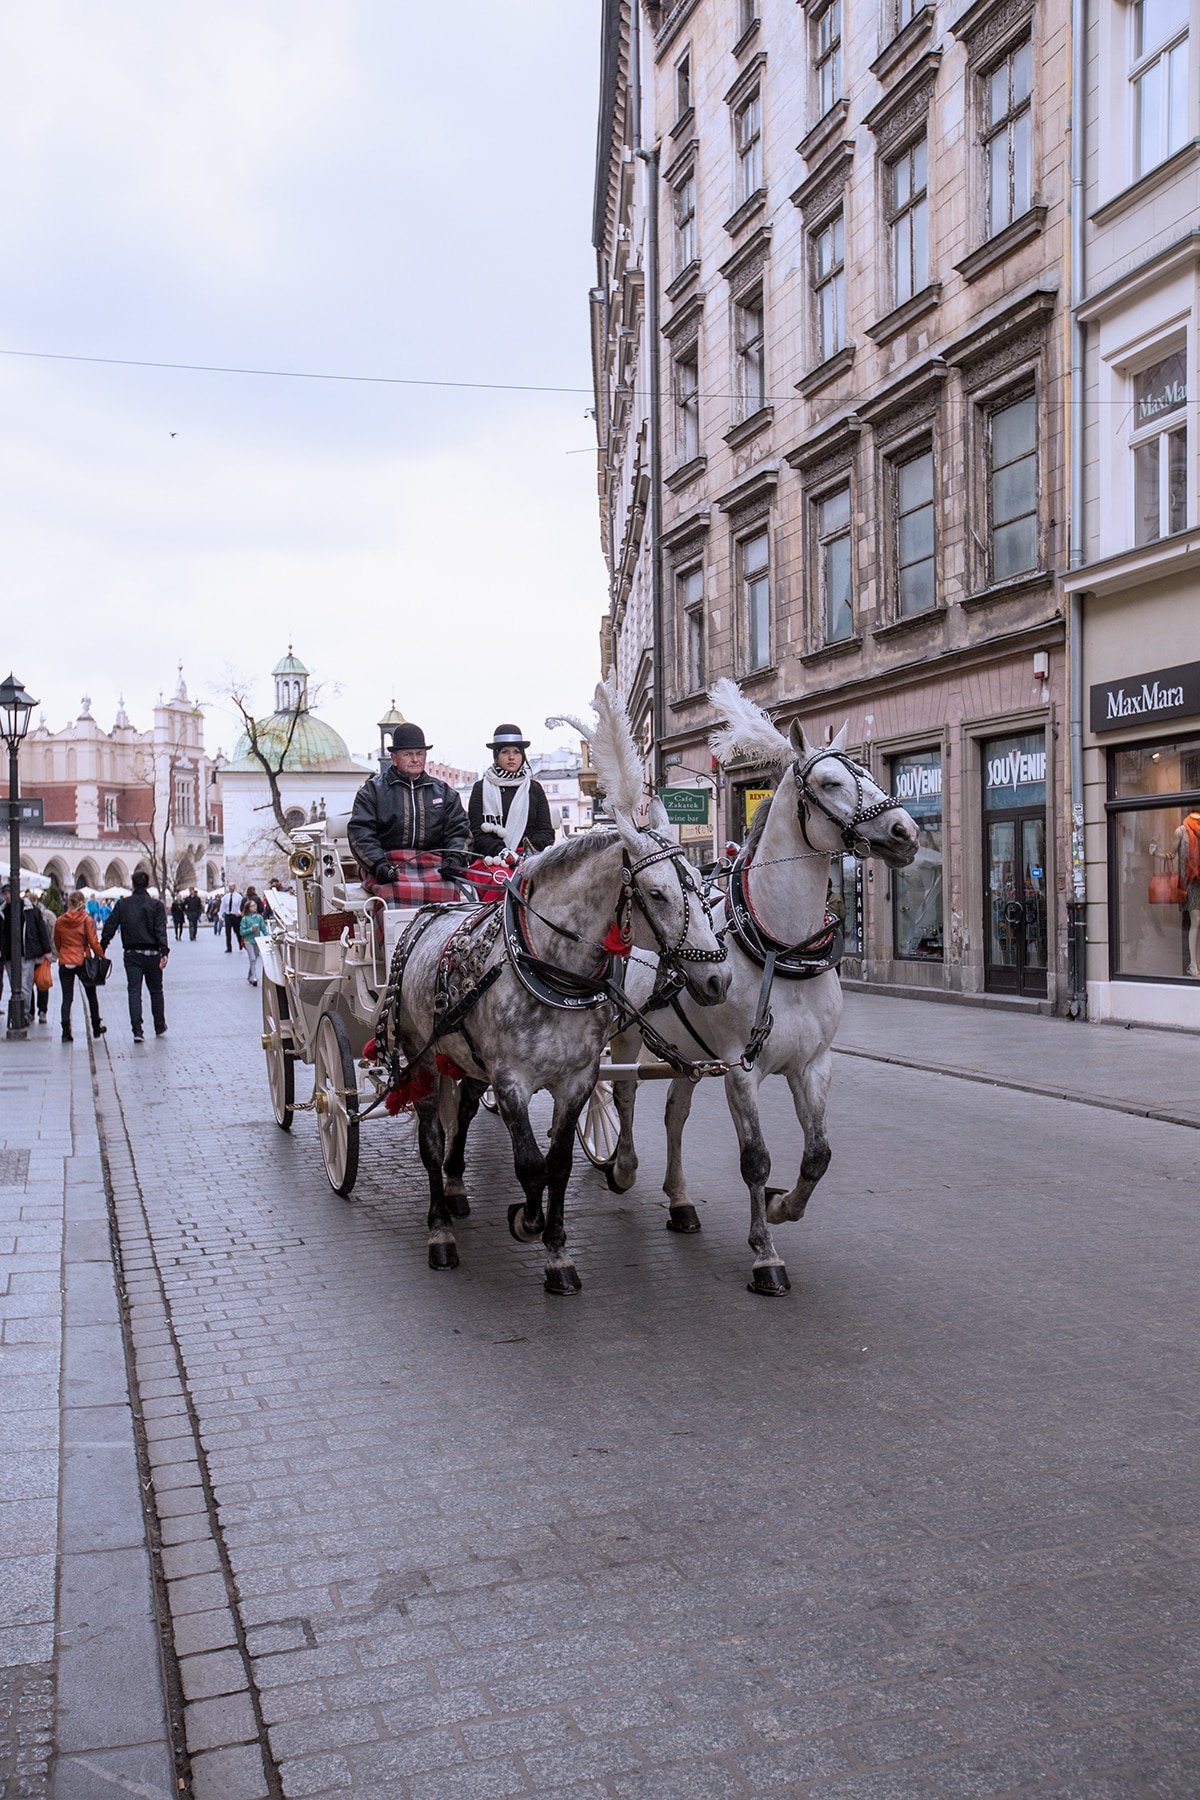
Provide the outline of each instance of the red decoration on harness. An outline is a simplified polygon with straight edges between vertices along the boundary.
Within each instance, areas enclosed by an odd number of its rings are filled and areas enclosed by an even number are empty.
[[[632,931],[623,931],[615,919],[610,925],[601,946],[606,953],[621,957],[627,957],[630,953],[632,945]]]
[[[435,1063],[439,1074],[454,1081],[460,1081],[466,1072],[451,1058],[439,1052],[435,1054]]]
[[[374,1036],[364,1044],[362,1055],[364,1060],[373,1061],[375,1058],[377,1047],[377,1041]]]
[[[413,1106],[433,1093],[434,1083],[432,1075],[425,1068],[419,1067],[398,1082],[385,1096],[384,1105],[389,1115],[395,1116],[401,1112],[411,1110]]]

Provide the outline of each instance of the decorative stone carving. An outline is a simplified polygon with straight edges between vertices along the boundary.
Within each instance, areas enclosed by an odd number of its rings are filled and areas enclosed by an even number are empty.
[[[973,63],[985,58],[1004,38],[1025,24],[1034,10],[1034,0],[977,0],[951,27],[952,33],[966,45],[969,60]]]
[[[916,63],[909,72],[868,114],[865,122],[875,137],[881,155],[887,156],[917,132],[927,119],[930,100],[942,58],[941,50],[930,50]]]
[[[791,196],[792,202],[799,208],[806,227],[810,229],[821,221],[841,203],[845,192],[854,158],[854,143],[852,139],[840,143],[832,153]]]

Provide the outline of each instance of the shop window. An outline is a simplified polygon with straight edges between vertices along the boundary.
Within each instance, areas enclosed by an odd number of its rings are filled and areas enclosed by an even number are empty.
[[[1133,474],[1135,544],[1148,544],[1187,527],[1187,376],[1185,348],[1181,347],[1133,376],[1133,427],[1130,438]]]
[[[1111,975],[1115,978],[1184,981],[1200,980],[1200,738],[1178,742],[1148,743],[1109,752],[1108,842]]]
[[[830,893],[827,905],[840,919],[843,929],[843,950],[847,956],[862,956],[864,947],[863,932],[863,863],[850,854],[844,854],[831,861],[829,883]]]
[[[901,960],[940,961],[944,959],[942,803],[942,767],[940,750],[931,749],[892,758],[890,790],[913,818],[918,828],[918,849],[915,859],[907,868],[894,870],[891,877],[893,918],[893,955]]]
[[[1134,101],[1135,175],[1142,175],[1166,159],[1184,144],[1187,134],[1188,90],[1188,32],[1189,0],[1136,0],[1133,10],[1133,38],[1130,77]]]
[[[771,660],[769,544],[768,533],[764,529],[741,541],[738,548],[741,577],[743,613],[745,624],[748,672],[768,667]]]

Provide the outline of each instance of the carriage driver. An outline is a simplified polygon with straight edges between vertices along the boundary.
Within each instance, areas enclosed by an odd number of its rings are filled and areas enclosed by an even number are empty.
[[[388,856],[392,850],[414,850],[441,853],[443,875],[452,879],[469,861],[469,825],[461,801],[451,786],[426,772],[427,745],[421,726],[403,722],[393,730],[389,769],[366,780],[357,794],[348,827],[349,843],[358,862],[380,883],[392,883],[396,871]]]

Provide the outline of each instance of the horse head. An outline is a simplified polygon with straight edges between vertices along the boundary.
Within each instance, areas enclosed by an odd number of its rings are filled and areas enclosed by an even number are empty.
[[[877,855],[891,868],[903,868],[912,862],[918,850],[918,828],[908,812],[877,784],[867,769],[845,753],[846,724],[829,745],[811,745],[798,721],[792,723],[788,740],[795,754],[791,767],[801,831],[813,848],[836,854],[847,851],[862,859]]]

